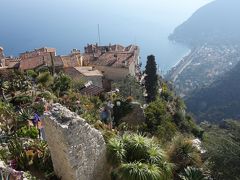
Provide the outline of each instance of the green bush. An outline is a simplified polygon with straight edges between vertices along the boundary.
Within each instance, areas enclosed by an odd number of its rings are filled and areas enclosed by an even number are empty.
[[[147,108],[145,109],[146,123],[147,124],[149,129],[151,132],[155,132],[157,129],[157,128],[161,123],[161,122],[165,120],[168,115],[166,104],[163,100],[159,99],[157,99],[157,100],[149,104]]]
[[[160,170],[159,167],[153,164],[149,164],[138,162],[133,162],[131,163],[125,163],[120,166],[117,173],[119,179],[124,180],[161,180],[162,175]]]
[[[163,143],[171,141],[174,136],[175,136],[178,131],[178,129],[176,125],[170,120],[164,120],[157,128],[156,136],[157,134],[157,136]]]
[[[56,100],[57,99],[55,95],[48,91],[43,91],[45,92],[40,93],[38,96],[45,99],[49,101],[54,100]]]
[[[122,161],[123,163],[126,155],[126,152],[123,141],[119,138],[112,138],[108,141],[107,146],[108,157],[109,163],[110,161],[113,166],[116,166],[122,163]]]
[[[42,115],[44,112],[45,108],[43,103],[35,103],[31,105],[31,106],[35,113],[39,114],[37,115]]]
[[[59,74],[55,77],[54,78],[53,89],[52,87],[53,91],[58,95],[56,96],[63,96],[72,86],[72,80],[69,76],[62,73]]]
[[[113,166],[112,174],[115,178],[120,179],[132,179],[136,180],[141,179],[162,179],[166,180],[171,179],[172,175],[172,166],[166,161],[166,157],[164,151],[160,147],[154,140],[140,135],[134,134],[126,134],[121,137],[116,137],[109,140],[107,147],[109,163],[110,161]]]
[[[24,126],[22,128],[17,131],[17,136],[20,137],[25,137],[35,139],[39,138],[38,137],[39,132],[37,128],[36,127],[32,127]]]
[[[186,138],[180,135],[181,136],[176,136],[171,143],[169,148],[168,149],[168,155],[171,162],[175,164],[175,172],[178,173],[182,172],[187,166],[191,166],[200,167],[202,163],[201,155],[199,150],[194,146],[193,145],[191,139]]]
[[[45,71],[47,72],[42,72],[38,75],[37,80],[38,84],[42,86],[41,87],[45,88],[46,89],[47,89],[53,84],[54,80],[53,76],[49,73],[51,72]]]
[[[192,167],[188,167],[186,168],[185,168],[183,173],[181,173],[180,178],[183,180],[208,180],[211,179],[204,175],[204,174],[201,169]]]
[[[28,70],[27,72],[27,76],[28,76],[34,79],[37,78],[38,74],[33,70]]]
[[[31,104],[33,102],[33,98],[30,96],[24,95],[20,95],[15,97],[11,100],[11,103],[15,105],[15,106],[20,105],[24,105]]]

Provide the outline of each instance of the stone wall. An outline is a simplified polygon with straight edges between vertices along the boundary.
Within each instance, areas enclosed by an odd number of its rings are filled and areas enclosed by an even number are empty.
[[[108,176],[109,171],[107,162],[106,157],[106,145],[103,137],[101,133],[97,130],[91,127],[85,120],[81,118],[77,115],[66,108],[59,104],[54,104],[49,112],[45,113],[46,118],[44,120],[45,126],[45,130],[47,142],[50,150],[54,168],[56,174],[63,180],[91,180],[96,179],[100,180],[104,179],[109,179]]]
[[[110,80],[117,81],[125,79],[129,74],[129,69],[127,68],[118,68],[107,66],[95,66],[96,69],[102,72],[105,78]]]

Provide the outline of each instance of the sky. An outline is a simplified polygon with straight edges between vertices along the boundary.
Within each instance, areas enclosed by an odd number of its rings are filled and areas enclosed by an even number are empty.
[[[155,53],[158,59],[164,59],[165,61],[163,65],[165,69],[175,63],[176,59],[182,56],[186,49],[169,44],[167,37],[175,28],[189,18],[197,9],[211,0],[20,0],[0,0],[0,15],[1,19],[0,34],[0,46],[4,46],[5,54],[15,56],[24,51],[44,46],[56,47],[59,54],[68,54],[72,48],[76,48],[82,50],[87,43],[94,43],[98,41],[97,25],[100,25],[101,44],[116,43],[125,45],[134,44],[138,44],[141,49],[141,54],[145,59],[148,54]]]

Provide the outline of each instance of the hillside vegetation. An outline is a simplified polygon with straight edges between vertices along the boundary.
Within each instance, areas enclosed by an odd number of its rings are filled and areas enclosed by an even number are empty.
[[[224,75],[215,82],[210,86],[206,88],[200,89],[194,92],[186,99],[186,103],[189,111],[190,111],[195,115],[197,119],[201,121],[205,120],[212,121],[217,121],[227,119],[229,118],[238,119],[240,118],[240,111],[239,113],[240,105],[240,63],[238,63],[232,70]]]

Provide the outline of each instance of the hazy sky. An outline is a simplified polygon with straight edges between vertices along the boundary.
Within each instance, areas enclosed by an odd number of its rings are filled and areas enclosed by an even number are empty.
[[[94,43],[98,41],[97,29],[97,25],[100,24],[101,44],[116,43],[127,45],[134,43],[138,44],[141,49],[141,53],[144,59],[150,53],[155,54],[157,58],[164,62],[162,66],[170,67],[180,57],[185,53],[186,49],[180,46],[170,44],[168,40],[168,35],[179,25],[186,20],[199,8],[211,0],[0,0],[0,15],[1,19],[0,36],[0,46],[3,46],[7,55],[16,55],[21,52],[44,46],[56,47],[58,53],[63,54],[69,53],[72,48],[77,48],[82,50],[87,43]]]
[[[211,1],[212,0],[20,0],[0,0],[1,11],[0,14],[5,20],[15,18],[23,18],[20,20],[26,20],[31,19],[40,20],[42,16],[46,22],[54,20],[60,15],[63,21],[69,18],[76,18],[76,22],[82,16],[86,18],[86,20],[91,20],[93,17],[95,23],[97,19],[100,23],[103,21],[113,21],[116,16],[124,18],[139,19],[143,21],[150,21],[160,23],[168,23],[180,22],[186,20],[197,9],[203,5]],[[45,14],[49,14],[47,19]]]

